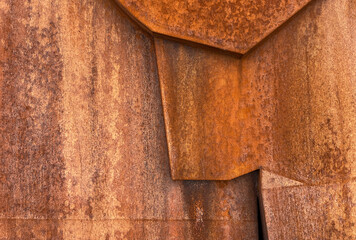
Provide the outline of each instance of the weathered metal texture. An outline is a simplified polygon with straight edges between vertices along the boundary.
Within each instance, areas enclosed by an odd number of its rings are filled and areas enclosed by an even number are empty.
[[[262,167],[260,183],[261,203],[265,226],[265,237],[269,239],[356,239],[355,165],[356,151],[356,67],[356,1],[339,1],[325,0],[312,3],[304,10],[266,40],[235,63],[220,60],[233,57],[210,49],[200,49],[169,41],[156,39],[156,48],[162,92],[173,176],[179,178],[231,178],[232,174],[241,175],[235,168],[238,164],[233,159],[238,155],[253,155],[243,166]],[[200,124],[208,119],[213,122],[214,128],[229,127],[228,115],[225,111],[231,111],[232,116],[243,116],[247,120],[234,119],[233,125],[238,131],[235,136],[239,141],[235,155],[229,154],[223,161],[216,155],[215,162],[204,157],[208,149],[216,153],[216,141],[205,141],[206,138],[219,139],[211,134],[205,136]],[[214,87],[223,79],[238,79],[229,86],[222,89],[227,92],[237,90],[237,95],[225,94],[225,98],[232,101],[234,105],[227,109]],[[223,67],[230,73],[235,74],[235,65],[239,65],[239,76],[233,77],[219,69]],[[190,158],[175,149],[191,150]],[[219,72],[214,75],[217,80],[210,76],[209,72]],[[224,112],[215,115],[215,108]],[[210,101],[210,96],[214,96],[215,101]],[[227,171],[228,166],[232,166],[231,172]],[[247,127],[249,134],[243,133]],[[246,114],[235,114],[241,111]],[[213,171],[221,171],[222,175]],[[243,128],[239,121],[245,124]],[[189,148],[183,147],[188,143]]]
[[[339,1],[326,0],[313,2],[288,23],[242,59],[243,69],[248,69],[250,81],[270,80],[274,102],[271,116],[272,122],[273,156],[271,161],[262,162],[261,183],[262,208],[265,218],[266,234],[269,239],[356,239],[356,190],[355,186],[356,132],[356,26],[356,0],[343,0]],[[252,61],[259,63],[251,66]]]
[[[333,3],[324,1],[302,12],[271,37],[240,59],[229,54],[212,49],[208,49],[156,38],[156,49],[165,115],[169,151],[173,179],[231,179],[262,167],[300,181],[315,184],[336,181],[345,181],[354,176],[356,149],[355,128],[356,130],[355,83],[356,41],[352,29],[355,29],[355,16],[351,9],[353,2],[343,2]]]
[[[159,38],[155,38],[157,59],[168,143],[172,178],[190,180],[226,180],[234,178],[258,169],[260,161],[270,156],[271,148],[269,143],[268,134],[270,127],[268,121],[269,110],[268,84],[260,82],[245,81],[241,79],[241,61],[238,56],[214,49],[198,47]]]
[[[115,0],[125,9],[153,32],[196,42],[239,53],[245,53],[283,23],[304,6],[311,0],[248,0],[173,0]]]
[[[204,181],[172,181],[170,174],[169,165],[153,39],[121,13],[112,0],[99,1],[93,0],[74,1],[68,0],[39,1],[17,1],[5,0],[0,2],[0,226],[0,239],[220,239],[258,239],[255,175],[251,174],[228,182]]]
[[[325,0],[312,3],[292,20],[257,48],[242,59],[242,66],[255,74],[248,75],[250,81],[257,81],[268,78],[273,92],[273,108],[271,116],[272,122],[273,156],[272,161],[260,162],[262,166],[284,176],[304,182],[312,184],[336,182],[344,182],[355,176],[356,142],[356,70],[355,66],[356,56],[356,1],[339,1]],[[257,72],[253,69],[262,69]]]
[[[165,116],[176,121],[177,126],[183,126],[192,112],[204,110],[200,116],[212,126],[218,122],[212,129],[197,123],[205,131],[219,130],[238,137],[239,145],[234,142],[230,145],[238,148],[229,151],[237,156],[237,163],[229,158],[220,166],[209,163],[204,166],[212,169],[211,173],[197,164],[188,177],[227,179],[262,165],[261,194],[266,233],[270,239],[355,239],[355,159],[356,147],[355,74],[356,50],[355,38],[356,0],[331,0],[315,1],[282,28],[242,58],[210,49],[176,43],[159,39],[154,47],[153,38],[144,32],[117,9],[113,1],[106,0],[62,1],[38,1],[24,2],[4,0],[0,5],[0,239],[251,239],[258,239],[255,181],[255,172],[230,181],[171,181],[155,54],[156,49],[164,105],[183,108],[188,106],[189,112],[180,109],[181,119],[174,119],[165,107]],[[206,140],[192,131],[207,151],[198,154],[226,154],[215,146],[221,136],[210,134]],[[166,89],[164,83],[184,89],[178,96],[193,96],[193,102],[164,100],[174,89]],[[166,121],[168,136],[180,135],[177,127],[171,129]],[[230,119],[224,101],[232,104],[229,109],[239,117]],[[186,169],[178,165],[178,173],[186,177]],[[238,165],[233,172],[228,169],[229,164]],[[200,103],[205,108],[195,108],[192,103]],[[232,93],[222,99],[218,98],[223,93]],[[237,131],[227,132],[233,126],[237,126]],[[208,106],[215,105],[216,109],[212,112]],[[216,113],[225,120],[220,123]]]
[[[262,210],[264,211],[265,233],[265,239],[356,239],[356,184],[355,179],[351,179],[343,183],[336,183],[316,185],[308,185],[262,170],[261,173],[261,190]]]
[[[240,73],[240,61],[238,57],[208,49],[190,46],[168,40],[155,39],[158,65],[162,95],[170,160],[173,179],[232,179],[237,175],[241,175],[256,169],[252,162],[246,166],[240,157],[240,128],[239,124],[240,114],[238,110]]]

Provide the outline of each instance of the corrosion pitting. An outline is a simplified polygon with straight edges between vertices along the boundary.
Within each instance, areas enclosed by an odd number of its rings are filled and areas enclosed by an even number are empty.
[[[210,0],[206,1],[196,0],[144,0],[115,0],[133,16],[151,30],[151,31],[169,36],[192,41],[239,53],[245,53],[263,39],[275,29],[287,20],[311,0],[286,0],[282,1],[278,0],[256,0],[252,1],[248,0]]]

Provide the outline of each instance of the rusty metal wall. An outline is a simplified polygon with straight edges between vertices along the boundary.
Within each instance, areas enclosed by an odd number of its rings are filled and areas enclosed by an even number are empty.
[[[0,6],[0,239],[258,239],[256,184],[257,172],[229,181],[175,181],[171,179],[157,66],[156,53],[162,63],[165,59],[156,51],[153,37],[130,20],[116,5],[115,0],[51,1],[23,1],[2,0]],[[228,64],[236,73],[239,92],[237,105],[243,119],[239,119],[241,148],[239,152],[247,163],[258,163],[263,169],[260,173],[260,203],[265,222],[265,237],[272,239],[350,239],[356,238],[355,190],[356,112],[355,105],[356,0],[315,0],[278,30],[241,58],[221,55],[214,49],[203,49],[199,46],[188,47],[183,44],[176,48],[167,40],[171,53],[184,55],[178,62],[197,69],[201,68],[199,58],[230,59]],[[168,64],[172,73],[181,71]]]
[[[261,165],[280,174],[305,183],[316,184],[347,181],[355,176],[356,139],[354,135],[356,127],[356,86],[355,82],[356,70],[356,39],[355,32],[356,24],[355,11],[356,1],[340,1],[325,0],[313,2],[268,39],[258,46],[255,50],[244,56],[243,65],[246,73],[255,73],[248,76],[250,81],[260,81],[268,78],[269,87],[272,91],[271,98],[273,102],[271,135],[273,139],[273,160]]]
[[[231,181],[186,181],[171,181],[153,39],[119,10],[113,1],[107,0],[18,1],[4,0],[0,2],[0,133],[0,239],[258,239],[257,206],[255,187],[256,174],[253,173]]]
[[[356,187],[355,182],[356,134],[356,0],[322,0],[314,1],[281,28],[242,59],[243,75],[251,81],[262,83],[272,100],[269,117],[272,121],[269,135],[272,142],[271,160],[265,160],[261,174],[261,193],[267,233],[269,239],[356,239]]]

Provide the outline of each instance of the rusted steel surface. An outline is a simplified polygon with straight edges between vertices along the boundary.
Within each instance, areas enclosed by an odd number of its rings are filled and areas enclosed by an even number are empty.
[[[258,62],[259,73],[252,70],[251,81],[270,79],[274,102],[271,117],[272,121],[273,157],[271,161],[262,162],[263,167],[261,180],[262,210],[265,216],[266,234],[271,239],[356,239],[356,189],[355,185],[356,127],[356,53],[356,1],[343,0],[339,1],[326,0],[313,2],[292,20],[257,48],[242,59],[243,66],[249,62]]]
[[[356,239],[356,186],[355,179],[351,179],[343,183],[335,183],[316,185],[308,185],[262,170],[261,173],[261,180],[262,211],[264,211],[265,233],[265,239]]]
[[[356,239],[355,199],[356,107],[355,103],[356,55],[356,0],[326,0],[313,2],[275,33],[243,57],[200,46],[184,44],[152,37],[133,22],[109,0],[59,1],[38,1],[24,2],[4,0],[0,6],[0,239],[258,239],[256,173],[240,176],[261,167],[260,191],[266,238],[272,239]],[[241,176],[231,181],[174,181],[170,177],[169,155],[174,179],[228,179]]]
[[[244,116],[246,120],[236,119],[239,139],[237,156],[243,154],[253,156],[243,166],[262,168],[260,181],[261,209],[264,217],[265,237],[269,239],[356,239],[355,185],[356,127],[356,70],[355,66],[356,58],[356,1],[338,1],[326,0],[313,2],[294,18],[253,50],[238,60],[240,76],[236,77],[238,85],[230,84],[230,88],[238,89],[239,95],[224,94],[226,99],[234,98],[235,105],[231,107],[231,115]],[[207,141],[203,131],[197,127],[203,121],[195,116],[214,119],[215,130],[229,122],[224,120],[229,115],[220,113],[216,117],[214,109],[224,110],[225,104],[220,107],[215,107],[224,100],[209,101],[208,97],[220,94],[210,84],[208,72],[213,68],[211,62],[225,56],[217,51],[194,48],[164,40],[156,40],[159,70],[166,121],[173,176],[187,179],[201,176],[207,179],[217,177],[212,175],[206,175],[206,168],[225,173],[228,166],[232,166],[231,174],[241,174],[234,170],[236,162],[230,160],[236,156],[230,154],[223,162],[217,156],[215,161],[205,161],[205,151],[201,154],[202,149],[214,149],[218,144]],[[175,149],[188,149],[194,157],[188,158]],[[228,78],[229,74],[215,74],[218,78],[213,83],[218,84],[220,79]],[[220,60],[213,70],[218,72],[224,62]],[[228,63],[224,68],[233,69],[234,63]],[[190,148],[183,148],[189,138]],[[210,89],[209,94],[203,94],[206,88]],[[208,109],[199,114],[194,113],[203,109]],[[208,104],[209,106],[200,107],[201,103]],[[246,114],[234,114],[241,111]],[[241,127],[240,121],[246,125]],[[229,172],[225,177],[231,177]],[[193,154],[200,154],[197,158]]]
[[[199,48],[168,40],[155,38],[159,75],[162,91],[162,97],[165,119],[169,153],[173,179],[231,179],[235,177],[256,170],[257,162],[246,162],[241,153],[241,125],[239,120],[242,114],[239,110],[240,86],[240,59],[236,56],[219,52],[214,49]]]
[[[352,30],[356,29],[356,1],[329,1],[317,1],[311,4],[281,29],[253,51],[242,59],[243,65],[248,64],[245,69],[251,68],[251,63],[255,62],[256,68],[261,68],[260,72],[254,71],[254,75],[250,75],[249,81],[258,81],[268,78],[273,92],[273,108],[271,116],[272,121],[273,159],[260,164],[264,167],[289,178],[312,184],[348,181],[351,177],[355,177],[356,135],[356,86],[355,82],[356,70],[355,66],[356,58],[356,33]]]
[[[138,198],[126,190],[125,196],[133,201],[132,205],[122,202],[122,207],[127,208],[125,216],[111,217],[98,216],[111,209],[96,209],[96,213],[92,218],[66,215],[58,219],[34,218],[7,218],[3,217],[0,221],[0,229],[1,239],[106,239],[194,239],[233,239],[259,239],[257,216],[257,207],[255,185],[256,175],[252,174],[230,181],[199,181],[173,182],[168,177],[163,180],[167,187],[160,187],[160,193],[154,192],[153,181],[146,184],[147,190],[137,189],[142,201],[149,201],[137,204]],[[139,207],[145,208],[141,217],[130,215],[130,211],[135,211]],[[101,199],[98,204],[109,199]],[[119,191],[112,187],[111,191]],[[69,197],[62,201],[70,201]],[[86,210],[84,205],[82,211]]]
[[[168,143],[171,168],[172,179],[199,180],[228,180],[258,169],[261,161],[269,160],[271,153],[270,134],[271,126],[269,117],[271,101],[270,97],[271,93],[269,83],[265,81],[248,81],[249,73],[247,69],[244,76],[247,80],[241,78],[243,70],[239,56],[214,49],[197,47],[155,37],[157,59]]]
[[[354,2],[334,2],[328,1],[320,3],[313,3],[283,27],[255,49],[241,58],[212,49],[208,49],[156,38],[156,49],[165,115],[169,151],[173,178],[178,179],[230,179],[262,167],[300,181],[313,184],[347,180],[355,175],[351,169],[355,169],[356,144],[355,131],[356,127],[355,86],[354,80],[356,73],[354,66],[356,49],[354,32],[355,26],[355,16],[352,9]]]
[[[220,239],[258,239],[257,208],[254,173],[228,182],[206,181],[173,181],[170,175],[169,164],[153,38],[131,22],[110,0],[56,1],[15,1],[5,0],[0,2],[0,225],[0,239]]]
[[[160,34],[201,43],[223,49],[239,53],[245,53],[288,19],[304,6],[311,0],[236,0],[207,0],[205,1],[197,0],[115,0],[127,11],[152,31]]]

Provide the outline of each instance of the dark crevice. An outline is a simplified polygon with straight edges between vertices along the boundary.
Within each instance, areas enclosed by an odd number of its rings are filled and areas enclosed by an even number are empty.
[[[260,201],[259,197],[257,197],[257,216],[258,232],[258,239],[260,240],[264,240],[263,231],[263,221],[261,212],[261,208]]]

